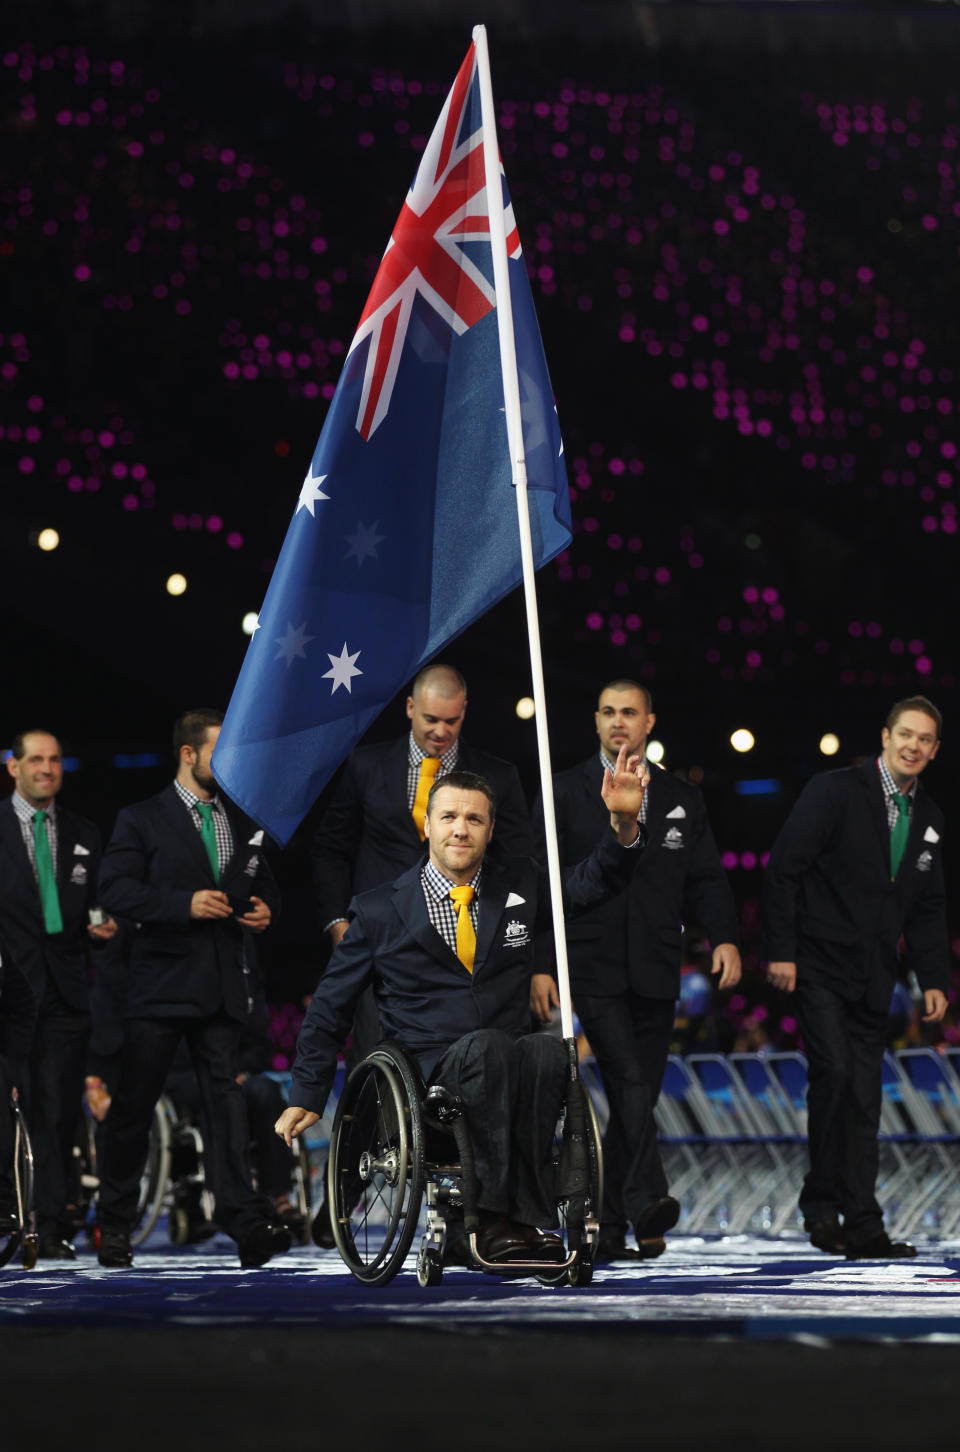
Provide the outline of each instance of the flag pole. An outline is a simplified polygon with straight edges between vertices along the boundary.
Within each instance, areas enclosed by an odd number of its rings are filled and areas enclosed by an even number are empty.
[[[540,637],[521,412],[503,206],[497,204],[502,197],[499,154],[485,25],[475,26],[472,35],[476,51],[481,102],[484,161],[508,441],[517,506],[530,659],[534,698],[540,773],[560,1003],[563,1039],[573,1042],[573,1025],[562,896],[562,884],[556,826]]]

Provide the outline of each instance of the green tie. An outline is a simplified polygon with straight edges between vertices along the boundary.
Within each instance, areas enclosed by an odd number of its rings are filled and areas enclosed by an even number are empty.
[[[213,820],[213,808],[211,803],[198,801],[194,804],[201,817],[201,837],[209,859],[215,882],[219,884],[220,879],[219,866],[219,857],[217,845],[216,832]]]
[[[890,842],[891,880],[895,880],[904,855],[910,830],[910,798],[904,794],[894,791],[892,795],[897,807],[898,815],[891,832]]]
[[[37,878],[46,932],[57,933],[64,931],[49,841],[45,824],[47,816],[46,810],[37,810],[33,817],[35,859]]]

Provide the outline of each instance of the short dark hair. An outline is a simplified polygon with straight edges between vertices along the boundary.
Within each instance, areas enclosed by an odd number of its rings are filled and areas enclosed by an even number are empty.
[[[409,695],[417,696],[418,691],[431,684],[430,678],[436,676],[445,685],[453,686],[455,682],[466,697],[467,691],[467,685],[464,677],[455,667],[443,662],[435,662],[424,667],[418,672],[411,684]],[[455,695],[458,691],[450,690],[449,695]],[[440,691],[441,697],[446,694],[441,687]]]
[[[17,760],[22,760],[26,753],[26,738],[35,734],[44,734],[50,736],[60,744],[60,739],[56,732],[51,731],[44,727],[35,727],[16,734],[13,739],[11,746],[11,756]]]
[[[599,697],[607,690],[622,692],[629,690],[635,690],[642,694],[645,700],[647,712],[653,712],[652,693],[648,687],[631,678],[618,678],[608,682],[602,687],[598,697],[598,707],[599,705]]]
[[[173,730],[173,747],[175,759],[179,764],[181,748],[186,745],[198,752],[204,743],[208,728],[221,726],[223,722],[223,712],[210,708],[197,708],[185,712],[176,721]]]
[[[887,729],[892,730],[902,715],[908,711],[916,711],[925,714],[935,721],[937,732],[937,739],[940,739],[942,728],[942,715],[939,709],[926,697],[922,695],[916,695],[896,702],[890,709],[886,722]]]
[[[427,799],[426,814],[430,814],[434,798],[439,789],[449,786],[457,790],[479,792],[485,795],[490,805],[491,822],[496,819],[496,800],[494,791],[487,779],[480,774],[464,770],[455,770],[435,780]]]

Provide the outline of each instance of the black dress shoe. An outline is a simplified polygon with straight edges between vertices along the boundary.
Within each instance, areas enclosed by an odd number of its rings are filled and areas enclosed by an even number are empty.
[[[311,1237],[317,1248],[324,1250],[331,1250],[336,1248],[336,1242],[333,1234],[329,1204],[325,1199],[318,1208],[311,1224]]]
[[[526,1252],[531,1249],[530,1227],[516,1225],[503,1215],[485,1218],[477,1235],[477,1252],[482,1260],[500,1262],[527,1258]]]
[[[846,1246],[845,1255],[848,1260],[871,1259],[889,1260],[916,1257],[918,1253],[914,1246],[906,1242],[892,1242],[885,1230],[866,1241]]]
[[[634,1225],[635,1234],[638,1242],[660,1238],[677,1225],[680,1213],[680,1203],[670,1195],[655,1201],[644,1210],[637,1219]]]
[[[843,1255],[847,1248],[845,1232],[837,1217],[833,1216],[814,1221],[806,1225],[810,1241],[815,1248],[830,1254]]]
[[[38,1247],[38,1258],[71,1261],[77,1260],[77,1252],[73,1244],[54,1233],[46,1235],[40,1237]]]
[[[666,1240],[662,1237],[650,1237],[638,1242],[636,1247],[627,1245],[624,1236],[601,1237],[598,1245],[596,1259],[597,1264],[638,1263],[647,1259],[656,1258],[666,1250]]]
[[[237,1243],[241,1268],[252,1268],[264,1265],[274,1256],[288,1251],[292,1243],[291,1233],[285,1226],[265,1221]]]
[[[101,1227],[98,1255],[99,1264],[106,1268],[127,1268],[133,1265],[133,1258],[128,1231],[121,1229],[108,1229]]]

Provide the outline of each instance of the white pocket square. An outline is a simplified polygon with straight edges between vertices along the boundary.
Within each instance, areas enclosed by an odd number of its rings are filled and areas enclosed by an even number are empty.
[[[923,840],[929,842],[937,842],[939,839],[939,835],[933,827],[928,826],[925,831]]]
[[[667,819],[678,819],[685,818],[686,814],[685,809],[680,805],[679,805],[666,814]]]
[[[505,908],[509,908],[526,903],[525,899],[521,896],[513,892],[508,895],[505,905]]]
[[[73,850],[75,855],[90,855],[89,849],[88,849],[80,843],[76,843]]]
[[[262,829],[258,829],[249,840],[248,845],[255,846],[262,846],[264,833]]]

